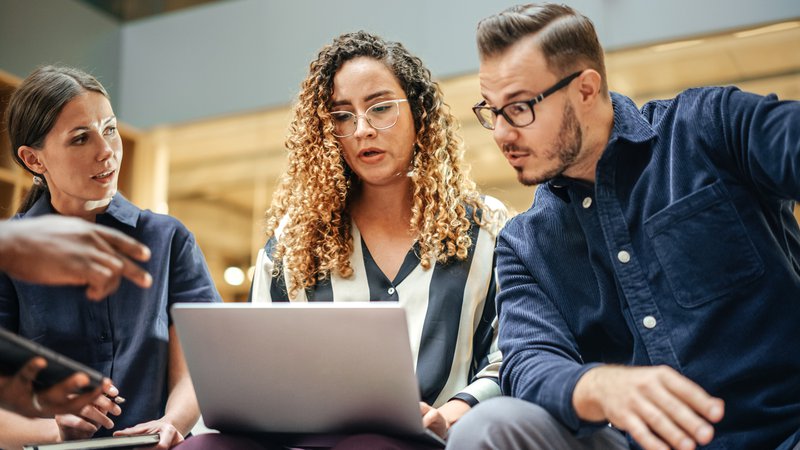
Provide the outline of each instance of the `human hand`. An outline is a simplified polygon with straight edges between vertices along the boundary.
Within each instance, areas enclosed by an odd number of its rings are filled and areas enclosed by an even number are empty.
[[[114,436],[131,436],[158,433],[160,437],[159,443],[154,446],[147,448],[155,450],[167,450],[173,446],[178,444],[184,440],[184,436],[179,432],[175,426],[164,418],[140,424],[118,431],[114,432]]]
[[[105,395],[101,395],[95,398],[93,402],[85,406],[76,414],[55,415],[59,431],[61,441],[67,440],[84,439],[92,437],[101,426],[107,429],[113,428],[114,422],[108,417],[108,413],[118,417],[122,411],[120,407],[114,402],[113,398],[119,394],[118,389],[109,383],[108,387],[103,391]]]
[[[573,392],[573,405],[579,417],[589,421],[608,421],[615,427],[629,433],[634,440],[646,450],[668,450],[672,448],[683,450],[694,450],[696,446],[710,443],[714,435],[713,423],[719,422],[724,414],[724,400],[710,396],[697,384],[667,366],[643,367],[599,366],[590,370],[580,378]]]
[[[450,424],[440,411],[424,402],[420,402],[420,410],[424,427],[429,429],[441,437],[446,438]]]
[[[152,276],[131,260],[146,261],[150,258],[150,250],[130,237],[115,230],[76,218],[56,216],[46,216],[36,218],[2,223],[2,246],[5,260],[14,262],[0,268],[10,276],[28,282],[43,284],[88,285],[86,295],[93,300],[101,300],[117,289],[122,277],[127,278],[140,287],[147,288],[152,284]],[[12,257],[6,258],[6,251]]]
[[[103,385],[89,392],[77,394],[90,383],[89,377],[82,373],[77,373],[43,391],[35,392],[33,388],[33,381],[41,370],[45,368],[47,364],[45,358],[35,357],[26,363],[13,377],[0,377],[0,405],[15,412],[28,417],[51,417],[55,414],[76,413],[98,396],[105,387],[110,386],[110,380],[105,379]]]

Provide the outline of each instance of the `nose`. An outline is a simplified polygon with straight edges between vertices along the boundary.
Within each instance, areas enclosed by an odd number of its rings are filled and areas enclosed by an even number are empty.
[[[376,136],[377,132],[372,126],[367,119],[365,115],[360,115],[355,117],[356,125],[356,130],[354,134],[355,138],[360,138],[371,137]]]
[[[502,115],[498,115],[495,121],[495,126],[493,132],[494,141],[502,148],[502,144],[513,142],[518,136],[518,130],[514,127],[510,125]]]
[[[108,159],[114,155],[114,148],[111,142],[104,138],[99,139],[97,161],[103,161]]]

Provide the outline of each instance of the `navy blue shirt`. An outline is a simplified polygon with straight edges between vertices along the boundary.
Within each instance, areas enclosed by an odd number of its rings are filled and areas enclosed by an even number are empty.
[[[141,210],[117,193],[112,200],[106,212],[97,216],[97,223],[116,229],[140,241],[150,248],[152,255],[149,261],[141,264],[153,277],[153,286],[143,290],[124,278],[118,290],[103,301],[95,302],[87,300],[84,287],[62,286],[44,286],[21,282],[0,274],[0,326],[8,329],[86,364],[112,379],[127,402],[122,407],[122,416],[113,417],[115,430],[100,429],[95,436],[109,435],[114,431],[163,416],[168,392],[167,380],[169,328],[171,321],[169,307],[175,302],[216,302],[219,298],[202,255],[191,233],[177,220],[171,217]],[[47,195],[43,195],[22,218],[55,213]]]
[[[628,98],[613,93],[614,124],[610,140],[598,164],[595,185],[561,177],[538,187],[532,209],[508,222],[498,241],[500,348],[504,356],[500,382],[505,393],[540,404],[572,430],[584,435],[598,425],[580,422],[571,403],[574,386],[581,375],[599,363],[670,366],[726,402],[726,412],[710,448],[772,449],[800,428],[800,231],[791,210],[800,197],[800,102],[780,102],[773,96],[762,97],[730,88],[705,88],[686,91],[674,99],[647,103],[640,112]]]

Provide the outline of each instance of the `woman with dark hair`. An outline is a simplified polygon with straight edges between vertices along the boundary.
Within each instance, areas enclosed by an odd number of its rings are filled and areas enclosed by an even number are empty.
[[[267,244],[257,261],[251,301],[378,301],[399,303],[406,310],[422,398],[421,421],[431,430],[445,437],[448,427],[480,401],[500,394],[497,377],[501,357],[496,350],[494,258],[495,235],[505,219],[505,208],[497,200],[479,195],[462,162],[463,146],[455,131],[458,124],[443,101],[441,91],[420,59],[410,54],[402,45],[365,32],[343,34],[321,50],[301,88],[287,142],[288,164],[267,215]],[[295,441],[265,440],[259,442],[221,435],[203,435],[187,440],[180,449],[215,448],[311,447],[302,438]],[[419,444],[377,435],[360,435],[338,441],[332,437],[325,445],[338,448],[427,448]]]
[[[47,286],[14,280],[0,273],[0,325],[83,363],[115,381],[105,394],[111,398],[121,394],[129,400],[121,407],[102,396],[76,414],[57,415],[52,419],[29,419],[0,410],[0,447],[9,449],[33,442],[55,442],[97,436],[160,433],[161,440],[156,448],[165,449],[181,441],[198,419],[199,412],[193,389],[168,310],[174,302],[220,300],[192,234],[174,218],[138,209],[116,191],[122,156],[122,144],[107,93],[96,79],[77,69],[49,66],[35,70],[12,95],[6,116],[13,158],[34,176],[34,185],[15,219],[22,220],[52,214],[76,217],[120,231],[148,246],[153,255],[142,267],[152,275],[152,287],[146,290],[126,279],[103,302],[87,302],[85,288],[78,286]]]

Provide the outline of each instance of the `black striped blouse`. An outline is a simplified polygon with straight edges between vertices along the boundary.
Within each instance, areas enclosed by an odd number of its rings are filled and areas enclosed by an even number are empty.
[[[462,399],[473,406],[479,402],[501,394],[497,378],[502,356],[497,347],[496,313],[494,300],[496,291],[494,250],[495,238],[493,234],[473,223],[470,231],[473,244],[465,261],[454,260],[445,264],[435,264],[428,271],[422,268],[416,247],[409,251],[395,279],[389,280],[373,260],[356,226],[352,223],[354,250],[350,260],[355,275],[346,279],[335,275],[309,290],[301,291],[293,301],[396,301],[406,309],[410,338],[423,402],[437,407],[454,398]],[[286,274],[276,280],[271,276],[274,265],[270,257],[275,244],[273,237],[259,253],[251,293],[251,300],[255,302],[289,301],[286,286]],[[504,206],[497,200],[487,196],[485,202],[488,208],[504,210]]]

